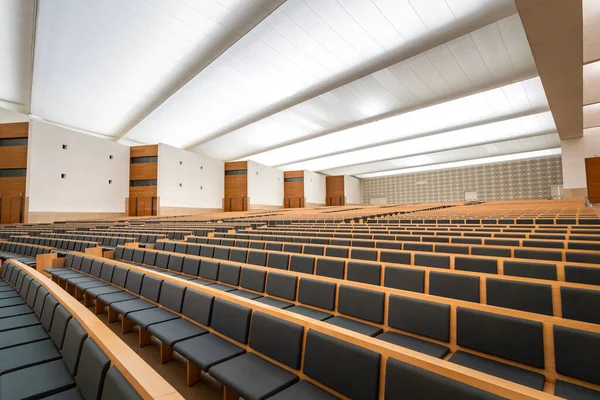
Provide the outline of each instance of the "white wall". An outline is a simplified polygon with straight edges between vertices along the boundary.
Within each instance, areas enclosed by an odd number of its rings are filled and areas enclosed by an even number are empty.
[[[26,115],[10,110],[2,108],[0,108],[0,123],[7,123],[24,122],[28,122],[30,118]]]
[[[326,179],[325,175],[306,170],[304,170],[304,188],[306,200],[306,203],[319,204],[325,204],[326,192]]]
[[[580,188],[587,188],[585,165],[585,158],[600,156],[600,127],[596,128],[584,129],[584,136],[581,138],[561,140],[563,177],[563,185],[565,189]]]
[[[250,207],[257,206],[278,206],[283,207],[284,187],[284,176],[283,171],[275,168],[262,165],[248,160],[248,195],[250,199]]]
[[[27,195],[29,199],[29,212],[108,213],[124,213],[129,187],[129,147],[107,140],[87,135],[32,119],[29,126],[27,185]],[[66,174],[66,178],[62,179],[60,174]],[[62,149],[62,145],[67,145],[67,150]]]
[[[222,209],[222,199],[224,195],[224,163],[195,153],[163,144],[159,144],[158,151],[158,191],[160,199],[160,207]]]
[[[344,175],[344,188],[346,200],[346,205],[355,204],[362,204],[361,198],[360,181],[359,179],[352,176]]]

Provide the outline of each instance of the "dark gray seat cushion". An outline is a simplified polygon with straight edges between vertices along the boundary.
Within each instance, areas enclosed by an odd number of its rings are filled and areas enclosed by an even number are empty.
[[[415,254],[414,261],[415,265],[432,267],[436,268],[440,268],[449,269],[450,267],[450,257],[445,255],[423,254]]]
[[[131,312],[127,314],[127,318],[134,322],[137,326],[138,325],[146,330],[150,325],[168,321],[179,318],[176,314],[162,308],[156,307],[139,311]]]
[[[587,284],[600,285],[600,268],[588,267],[583,266],[565,265],[565,280],[568,282],[582,283]]]
[[[561,374],[597,384],[600,384],[600,369],[597,368],[598,362],[598,354],[600,354],[600,334],[555,325],[553,328],[554,332],[554,343],[556,371]]]
[[[84,399],[90,399],[99,398],[101,394],[107,372],[110,366],[110,360],[91,338],[87,338],[83,345],[77,371],[77,385]]]
[[[42,363],[60,359],[61,355],[52,340],[44,340],[13,347],[0,351],[0,375],[6,374],[15,370]]]
[[[267,284],[266,293],[274,296],[290,300],[295,300],[296,298],[297,277],[290,275],[285,275],[277,273],[272,272],[268,274],[267,280]]]
[[[262,294],[260,294],[248,291],[242,290],[234,290],[229,293],[248,299],[252,300],[255,299],[262,297]]]
[[[289,255],[285,254],[281,254],[273,252],[270,252],[268,257],[267,266],[273,268],[288,270],[288,265]]]
[[[382,328],[372,325],[365,323],[359,322],[354,320],[339,316],[335,316],[324,321],[333,325],[337,326],[359,333],[369,336],[374,337],[382,332]]]
[[[314,273],[315,258],[308,256],[292,255],[290,262],[290,270],[303,273],[312,274]]]
[[[210,325],[214,297],[208,294],[195,290],[187,289],[184,296],[184,300],[182,308],[182,313],[186,316],[206,326]]]
[[[62,391],[69,389],[75,386],[75,382],[62,360],[57,360],[52,362],[36,365],[28,368],[22,369],[0,376],[0,398],[5,399],[14,399],[41,398]]]
[[[247,343],[249,331],[249,326],[251,314],[251,309],[222,299],[216,298],[214,301],[211,324],[211,327],[221,333],[241,343]]]
[[[383,292],[352,287],[345,285],[340,285],[338,300],[338,312],[379,324],[383,323],[385,296]]]
[[[282,309],[285,309],[290,307],[294,305],[291,303],[284,301],[271,297],[261,297],[259,298],[254,299],[254,301],[274,307]]]
[[[304,316],[322,321],[332,317],[333,315],[322,311],[298,305],[286,308],[286,312],[287,311],[293,312]]]
[[[465,384],[444,376],[397,360],[390,357],[386,364],[385,393],[385,399],[401,399],[456,400],[500,400],[500,397]]]
[[[45,340],[49,338],[48,334],[44,328],[40,325],[35,325],[28,327],[6,331],[0,333],[0,350],[1,350],[15,346],[26,344],[42,340]]]
[[[297,370],[300,366],[303,340],[304,327],[288,321],[271,316],[261,312],[257,311],[253,313],[250,332],[251,332],[249,344],[252,348],[267,356]]]
[[[449,347],[444,346],[421,339],[399,333],[387,331],[376,337],[378,339],[425,354],[438,358],[443,358],[449,353]]]
[[[450,305],[438,303],[428,301],[390,294],[388,316],[388,323],[390,327],[433,338],[445,342],[449,342],[450,333]]]
[[[33,313],[34,312],[23,315],[13,316],[1,319],[0,322],[0,332],[8,331],[9,330],[31,326],[40,324],[39,320]]]
[[[455,269],[460,270],[485,273],[496,274],[498,273],[498,261],[494,259],[490,259],[469,257],[455,257]]]
[[[480,300],[480,278],[477,276],[471,276],[454,274],[442,273],[431,271],[430,274],[430,281],[429,294],[431,295],[451,298],[478,303]]]
[[[125,301],[113,303],[110,306],[111,309],[122,315],[127,316],[127,314],[132,312],[139,311],[151,308],[156,308],[156,306],[149,302],[140,298],[136,299]]]
[[[339,398],[323,390],[307,381],[303,380],[298,382],[269,398],[271,400],[335,400]]]
[[[33,310],[19,298],[20,302],[16,301],[10,302],[14,304],[0,309],[0,319],[22,315],[33,313]],[[0,326],[3,324],[0,322]]]
[[[51,329],[49,333],[54,343],[58,349],[62,349],[63,342],[66,331],[67,326],[69,322],[72,317],[70,313],[60,304],[56,309],[54,314],[54,318],[52,324]]]
[[[410,291],[424,293],[424,287],[425,271],[421,270],[399,267],[385,266],[384,286],[397,289]]]
[[[553,315],[552,300],[552,289],[550,285],[538,284],[534,283],[504,280],[502,279],[488,278],[486,282],[487,304],[502,307],[548,315]]]
[[[321,333],[309,329],[307,334],[303,370],[304,374],[329,387],[345,396],[358,400],[373,400],[378,398],[380,370],[380,354]]]
[[[600,324],[600,291],[596,290],[583,289],[575,288],[561,287],[562,317],[570,319]]]
[[[100,400],[141,400],[142,398],[127,380],[119,371],[116,367],[111,367],[108,371],[106,375],[102,392],[102,396]]]
[[[332,282],[324,282],[307,278],[301,278],[299,285],[298,301],[305,304],[329,310],[333,310],[335,306],[336,288],[336,284]]]
[[[332,278],[343,279],[344,277],[345,262],[342,260],[338,260],[323,258],[318,258],[316,265],[316,275],[331,277]]]
[[[264,292],[265,287],[266,275],[266,271],[250,268],[243,268],[241,275],[240,284],[241,287],[259,292]]]
[[[299,380],[297,376],[253,354],[247,353],[211,367],[209,373],[226,386],[232,389],[245,399],[252,400],[262,399],[290,386]]]
[[[174,350],[206,372],[207,370],[214,365],[243,354],[245,350],[224,339],[214,334],[209,333],[184,340],[178,342],[173,346]]]
[[[207,330],[182,318],[178,318],[163,322],[153,324],[148,327],[148,331],[162,342],[171,347],[177,342],[207,333]]]
[[[97,295],[96,299],[100,301],[104,304],[109,306],[114,303],[122,301],[126,301],[131,300],[139,298],[138,297],[126,292],[122,291],[122,292],[109,293]]]
[[[458,307],[457,312],[457,344],[461,346],[539,368],[544,368],[543,330],[541,322],[533,321]]]
[[[110,285],[106,286],[104,286],[94,287],[86,290],[86,295],[91,296],[89,297],[95,298],[99,296],[101,294],[120,293],[124,293],[125,292],[117,287]]]
[[[352,261],[348,261],[347,270],[347,275],[346,279],[353,281],[371,284],[376,285],[380,285],[381,279],[381,265],[377,264],[367,263]]]
[[[571,400],[600,400],[600,392],[581,386],[566,382],[561,380],[557,380],[555,384],[555,388],[554,395],[563,398]]]
[[[504,275],[516,276],[540,279],[553,280],[557,280],[557,273],[555,264],[534,263],[506,260],[504,262]]]
[[[453,363],[457,364],[495,376],[523,385],[539,390],[543,390],[545,381],[544,375],[531,371],[475,355],[461,351],[458,351],[450,357],[449,361]]]

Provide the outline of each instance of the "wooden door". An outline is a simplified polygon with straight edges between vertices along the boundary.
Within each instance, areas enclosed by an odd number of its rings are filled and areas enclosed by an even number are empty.
[[[0,223],[4,224],[8,224],[19,223],[23,222],[24,198],[22,197],[4,197],[4,196],[0,198]]]
[[[596,157],[592,158],[585,158],[586,166],[586,174],[587,182],[588,198],[592,204],[596,204],[600,203],[600,157]]]

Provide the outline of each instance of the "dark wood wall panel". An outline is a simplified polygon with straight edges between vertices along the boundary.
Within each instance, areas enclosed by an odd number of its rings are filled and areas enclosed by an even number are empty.
[[[5,224],[19,223],[23,222],[25,210],[26,192],[26,177],[4,177],[0,179],[0,223]],[[27,169],[27,156],[28,146],[6,146],[0,147],[0,169]],[[0,139],[23,138],[27,138],[28,134],[29,122],[15,123],[0,124]]]
[[[0,138],[4,139],[5,138],[27,138],[28,134],[29,122],[23,122],[21,123],[12,123],[0,124]]]
[[[143,157],[158,156],[158,145],[147,145],[143,146],[134,146],[130,147],[130,156],[133,157]]]
[[[236,170],[247,170],[247,162],[245,161],[242,161],[238,162],[226,162],[225,165],[225,171]]]
[[[334,206],[345,205],[345,196],[344,175],[340,176],[326,176],[326,204]]]
[[[27,152],[28,146],[4,146],[0,148],[0,169],[27,168]]]
[[[223,206],[225,211],[239,211],[248,210],[248,181],[247,174],[241,175],[224,175],[224,202]],[[240,170],[247,170],[247,162],[243,161],[244,162],[229,162],[225,163],[225,171]]]
[[[146,163],[130,164],[130,180],[156,180],[157,178],[158,165],[157,161],[152,163]]]
[[[130,186],[129,190],[128,211],[129,216],[148,216],[157,215],[158,211],[158,199],[157,186]],[[158,176],[158,162],[130,164],[130,181],[135,180],[157,180]],[[158,156],[158,145],[146,145],[144,146],[136,146],[130,147],[130,157],[147,157]]]
[[[300,171],[284,171],[284,208],[301,208],[305,206],[305,198],[304,183],[303,181],[291,182],[285,182],[285,179],[292,178],[304,178],[304,170]]]
[[[586,173],[587,183],[588,197],[591,203],[595,204],[600,202],[600,157],[596,157],[594,158],[586,158]]]

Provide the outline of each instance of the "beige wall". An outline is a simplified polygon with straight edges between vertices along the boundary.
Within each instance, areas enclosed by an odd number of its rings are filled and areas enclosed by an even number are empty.
[[[186,215],[205,214],[209,213],[222,212],[222,208],[197,208],[175,207],[159,207],[158,216],[171,216]]]
[[[100,213],[92,212],[88,213],[84,212],[30,212],[25,214],[25,223],[51,223],[55,221],[89,220],[96,220],[120,218],[125,217],[126,213]]]
[[[565,192],[568,197],[571,193],[577,193],[570,197],[580,197],[587,194],[586,187],[587,189],[585,166],[585,158],[600,156],[600,127],[584,129],[584,136],[580,138],[561,140],[563,177]]]

